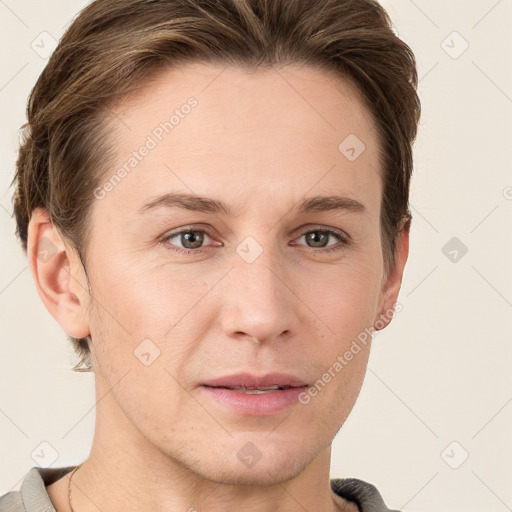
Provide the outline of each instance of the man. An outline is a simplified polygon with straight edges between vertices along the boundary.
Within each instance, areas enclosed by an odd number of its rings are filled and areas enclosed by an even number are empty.
[[[221,2],[183,1],[98,0],[87,7],[67,31],[31,94],[26,135],[17,164],[15,206],[19,234],[41,299],[74,343],[84,365],[94,371],[97,397],[95,434],[89,458],[77,467],[30,470],[19,491],[0,497],[0,511],[54,510],[64,512],[164,510],[251,511],[388,511],[376,487],[359,479],[329,479],[332,440],[350,413],[363,383],[371,342],[370,333],[385,327],[393,316],[408,252],[410,216],[407,203],[414,141],[420,108],[416,92],[416,68],[411,50],[393,34],[385,11],[374,1],[225,0]]]

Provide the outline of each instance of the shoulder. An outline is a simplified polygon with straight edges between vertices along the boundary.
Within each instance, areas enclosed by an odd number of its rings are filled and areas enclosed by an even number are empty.
[[[46,490],[47,485],[60,478],[73,469],[73,467],[55,468],[46,468],[32,467],[23,479],[20,490],[16,491],[11,491],[0,497],[0,512],[56,512]]]
[[[331,487],[333,492],[347,500],[355,502],[358,506],[361,512],[400,512],[400,511],[388,509],[381,495],[375,486],[372,484],[356,478],[345,478],[343,479],[331,479]]]
[[[20,491],[12,491],[0,497],[0,512],[25,512],[25,508],[22,500]]]

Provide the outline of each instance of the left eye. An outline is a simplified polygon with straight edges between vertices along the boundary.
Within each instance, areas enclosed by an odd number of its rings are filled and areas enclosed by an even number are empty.
[[[310,243],[315,245],[309,245],[309,247],[314,248],[322,248],[329,247],[334,244],[327,245],[327,241],[328,241],[330,237],[334,237],[337,241],[342,242],[346,242],[345,238],[339,233],[335,231],[327,229],[317,229],[304,232],[299,238],[305,237],[307,243],[310,244]]]

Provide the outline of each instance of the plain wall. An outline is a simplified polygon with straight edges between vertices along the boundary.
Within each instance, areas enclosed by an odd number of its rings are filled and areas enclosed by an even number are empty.
[[[512,285],[512,2],[506,0],[457,1],[453,0],[389,0],[384,3],[401,37],[413,48],[418,60],[422,117],[416,148],[411,201],[413,217],[410,253],[399,300],[404,307],[387,328],[375,337],[366,378],[354,410],[334,441],[331,477],[357,477],[375,484],[390,508],[417,511],[501,512],[512,509],[512,345],[511,341]],[[71,372],[75,359],[63,333],[38,298],[26,260],[14,236],[10,183],[13,173],[20,126],[25,122],[25,105],[30,90],[45,64],[51,36],[57,40],[70,20],[86,2],[68,1],[7,0],[0,2],[1,73],[0,78],[1,132],[0,233],[0,309],[2,332],[0,367],[0,495],[16,489],[41,452],[41,442],[48,442],[56,451],[53,467],[77,464],[87,457],[93,435],[95,407],[93,375]],[[46,446],[46,458],[54,453]]]

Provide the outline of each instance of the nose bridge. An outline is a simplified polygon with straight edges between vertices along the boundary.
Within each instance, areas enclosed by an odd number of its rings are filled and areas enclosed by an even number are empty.
[[[237,247],[233,259],[232,269],[229,274],[223,288],[224,305],[222,321],[222,325],[226,334],[239,336],[243,333],[261,342],[275,338],[284,332],[294,329],[294,318],[293,295],[290,291],[291,284],[287,284],[285,265],[280,264],[280,256],[274,252],[272,247],[264,247],[251,237],[247,237]],[[271,235],[265,239],[270,243]]]

